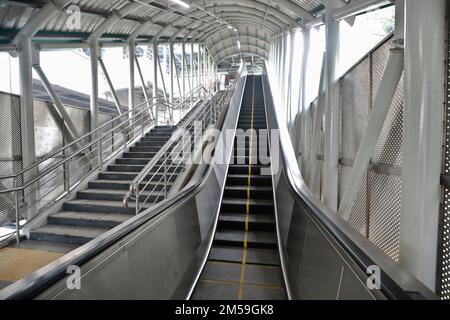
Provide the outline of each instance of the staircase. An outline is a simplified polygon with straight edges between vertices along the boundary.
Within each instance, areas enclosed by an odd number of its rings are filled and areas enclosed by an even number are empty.
[[[29,240],[22,241],[22,246],[37,248],[41,244],[47,249],[64,248],[66,252],[93,239],[110,229],[120,224],[135,215],[135,206],[134,201],[130,201],[128,207],[123,207],[123,198],[128,191],[130,183],[153,158],[162,147],[171,137],[177,126],[156,126],[120,157],[116,159],[114,164],[108,166],[105,171],[100,172],[97,179],[88,183],[88,188],[77,193],[76,199],[63,203],[63,211],[52,214],[47,217],[47,223],[29,232]],[[150,203],[163,199],[160,192],[166,186],[160,173],[154,176],[151,171],[147,178],[152,179],[146,189],[154,190],[152,194],[144,192],[141,197],[149,197]],[[174,173],[167,183],[167,190],[171,187],[181,171],[181,167],[176,168],[168,166],[168,173]],[[183,124],[198,107],[200,103],[184,116],[179,125]]]
[[[256,159],[259,137],[252,136],[252,154],[250,163],[250,143],[248,138],[245,142],[245,150],[239,150],[235,141],[233,163],[229,165],[228,173],[215,236],[213,241],[213,245],[201,276],[193,293],[192,299],[236,300],[247,299],[285,299],[286,295],[280,263],[277,242],[272,181],[272,177],[268,175],[261,175],[261,170],[264,166]],[[246,130],[252,128],[256,130],[267,128],[261,78],[248,76],[242,105],[237,128]],[[245,154],[245,158],[239,156]]]

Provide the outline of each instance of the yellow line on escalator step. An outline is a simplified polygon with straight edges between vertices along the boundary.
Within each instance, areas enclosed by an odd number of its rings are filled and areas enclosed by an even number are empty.
[[[248,184],[247,190],[246,211],[245,227],[244,240],[243,250],[242,265],[240,279],[240,284],[238,300],[243,300],[243,292],[245,280],[246,263],[249,225],[250,202],[251,196],[251,182],[252,166],[253,132],[254,106],[255,104],[255,78],[253,75],[252,94],[251,119],[250,128],[249,154]]]

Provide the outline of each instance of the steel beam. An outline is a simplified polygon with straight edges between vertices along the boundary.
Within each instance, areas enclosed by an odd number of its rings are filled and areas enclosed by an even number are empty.
[[[113,85],[111,78],[110,78],[106,67],[103,61],[102,57],[98,57],[98,61],[104,74],[111,92],[111,94],[112,96],[118,112],[120,114],[124,113],[123,112],[121,105]],[[133,78],[133,82],[134,84],[134,80]]]
[[[141,84],[142,90],[147,106],[149,109],[152,117],[155,118],[154,115],[153,110],[150,109],[151,106],[150,101],[150,100],[147,93],[146,86],[142,71],[137,57],[135,54],[135,65],[138,72],[139,77]]]
[[[383,6],[392,2],[391,0],[352,0],[350,3],[343,7],[336,9],[333,14],[333,20],[337,21],[351,17],[368,11],[372,11]]]
[[[60,118],[63,120],[66,130],[61,130],[67,134],[67,138],[68,142],[72,142],[81,136],[72,120],[66,110],[63,104],[58,96],[54,90],[52,85],[46,76],[44,72],[39,64],[32,65],[41,80],[47,92],[51,98]],[[56,118],[56,122],[58,122]]]

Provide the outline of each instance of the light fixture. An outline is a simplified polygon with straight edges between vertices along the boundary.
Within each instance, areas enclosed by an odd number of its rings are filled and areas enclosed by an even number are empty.
[[[241,44],[239,40],[238,39],[237,44],[240,51],[241,48]]]
[[[230,25],[227,25],[228,29],[230,29],[230,30],[234,28]]]
[[[188,4],[185,2],[181,0],[169,0],[172,1],[174,3],[179,5],[185,8],[189,8],[190,7],[189,4]]]

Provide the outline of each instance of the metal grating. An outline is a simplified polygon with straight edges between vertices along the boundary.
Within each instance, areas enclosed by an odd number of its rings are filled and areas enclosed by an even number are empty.
[[[340,84],[341,92],[341,122],[340,151],[341,157],[348,159],[354,159],[363,135],[366,129],[368,121],[370,106],[370,67],[369,58],[366,58],[341,80]]]
[[[402,162],[403,140],[403,115],[404,109],[403,78],[399,85],[377,143],[372,159],[372,163],[362,181],[356,198],[353,204],[350,217],[348,223],[374,243],[393,260],[398,261],[399,255],[399,230],[401,203],[401,177],[389,172],[383,168],[401,168]],[[378,46],[341,78],[340,83],[340,155],[341,163],[339,173],[339,202],[347,185],[351,170],[360,142],[368,124],[369,116],[383,73],[393,39],[389,38]]]
[[[394,260],[398,262],[399,254],[399,241],[400,223],[401,201],[401,177],[385,175],[373,172],[369,172],[370,200],[369,229],[369,240],[379,247],[379,248]]]
[[[18,96],[0,92],[0,123],[3,133],[0,137],[0,176],[12,174],[18,171],[22,168],[21,155],[21,127],[20,104],[20,99]],[[13,194],[6,193],[0,195],[0,227],[15,221],[14,198]],[[13,179],[3,179],[0,189],[8,189],[13,187],[14,183]],[[21,181],[16,181],[17,185],[20,185]]]

